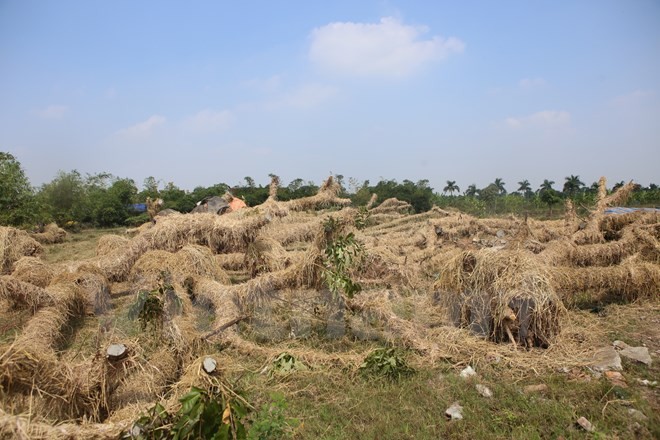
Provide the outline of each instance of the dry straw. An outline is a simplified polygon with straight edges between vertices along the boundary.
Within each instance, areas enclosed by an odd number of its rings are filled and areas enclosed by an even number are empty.
[[[11,307],[18,309],[30,309],[33,313],[40,308],[54,304],[53,295],[46,290],[42,288],[26,282],[21,281],[13,276],[0,276],[0,298],[8,301]]]
[[[547,269],[530,253],[522,249],[508,250],[484,249],[476,252],[459,252],[448,260],[443,269],[436,287],[455,324],[496,341],[507,341],[530,346],[549,346],[561,330],[561,319],[565,311],[561,301],[555,292]]]
[[[43,251],[43,247],[37,241],[30,237],[28,233],[24,231],[10,227],[6,227],[0,226],[0,273],[9,273],[13,267],[14,263],[24,256],[37,256]]]
[[[128,238],[121,236],[112,234],[108,234],[100,237],[97,244],[96,251],[96,256],[102,256],[107,255],[111,253],[120,249],[124,249],[130,241]]]
[[[21,257],[14,265],[12,276],[21,281],[27,282],[39,287],[45,287],[49,284],[56,274],[56,269],[39,258],[35,257]]]
[[[59,227],[56,223],[50,223],[43,228],[43,231],[36,233],[31,234],[32,238],[43,244],[50,244],[61,243],[65,241],[67,237],[67,232],[63,229]]]

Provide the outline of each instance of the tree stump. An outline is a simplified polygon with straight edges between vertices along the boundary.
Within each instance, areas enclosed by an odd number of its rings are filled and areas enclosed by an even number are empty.
[[[112,362],[118,361],[124,358],[128,355],[128,349],[126,345],[122,344],[111,344],[107,349],[107,354],[106,358]]]

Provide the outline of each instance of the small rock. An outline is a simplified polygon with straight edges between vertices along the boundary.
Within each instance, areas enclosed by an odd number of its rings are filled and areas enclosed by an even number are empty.
[[[468,366],[460,372],[460,377],[467,379],[471,377],[476,375],[476,371],[470,366]]]
[[[486,398],[491,398],[493,394],[491,390],[487,387],[481,384],[476,384],[475,388],[480,395]]]
[[[646,365],[649,366],[652,364],[652,359],[650,355],[647,347],[629,347],[620,351],[620,355],[627,358]]]
[[[210,357],[206,357],[203,362],[203,367],[204,371],[208,374],[210,374],[214,373],[217,367],[217,361],[214,359]]]
[[[617,371],[605,371],[604,375],[612,385],[618,386],[623,388],[627,388],[628,386],[625,380],[625,379],[621,373]]]
[[[629,408],[627,412],[630,417],[635,420],[639,422],[643,422],[649,418],[642,412],[638,410],[631,408]]]
[[[585,417],[581,417],[577,420],[577,424],[583,429],[588,432],[594,432],[594,429],[592,424]]]
[[[534,385],[529,385],[524,387],[523,389],[524,393],[528,394],[532,393],[543,392],[547,391],[548,387],[546,384],[536,384]]]
[[[463,407],[458,403],[460,402],[454,402],[445,412],[445,414],[448,420],[459,420],[463,419],[463,414],[462,416]]]
[[[503,239],[506,234],[504,230],[501,229],[496,232],[497,239],[498,238]]]
[[[591,365],[594,370],[599,371],[618,370],[622,370],[621,357],[620,359],[619,353],[614,347],[608,346],[600,349],[595,352],[592,358]]]
[[[643,379],[643,380],[638,378],[637,381],[640,385],[646,386],[649,387],[653,387],[657,386],[657,381],[650,381],[647,379]]]

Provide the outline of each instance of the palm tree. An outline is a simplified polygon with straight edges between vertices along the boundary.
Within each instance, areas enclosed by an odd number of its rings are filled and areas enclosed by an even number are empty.
[[[505,183],[504,183],[502,178],[496,178],[494,182],[495,187],[496,186],[499,193],[499,195],[505,195],[507,192],[505,188]]]
[[[455,192],[460,192],[460,188],[456,185],[456,181],[453,181],[447,180],[447,186],[444,187],[443,192],[444,193],[445,193],[449,192],[451,196]]]
[[[530,197],[532,193],[531,185],[529,181],[525,179],[525,180],[518,182],[519,186],[518,191],[522,193],[526,198]]]
[[[579,179],[579,176],[575,175],[571,175],[565,178],[565,182],[563,187],[563,191],[564,195],[569,196],[569,197],[580,191],[585,184]]]
[[[470,184],[464,193],[465,196],[469,197],[473,197],[477,195],[478,191],[476,184]]]
[[[547,179],[544,179],[543,183],[540,186],[540,192],[553,190],[555,189],[551,186],[555,184],[555,182]]]

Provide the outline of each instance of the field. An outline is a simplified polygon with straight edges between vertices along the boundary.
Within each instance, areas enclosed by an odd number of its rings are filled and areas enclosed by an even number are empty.
[[[657,211],[606,216],[605,208],[623,203],[633,187],[628,184],[609,196],[604,190],[588,215],[580,219],[569,204],[564,219],[539,221],[521,216],[481,219],[459,212],[437,209],[411,215],[407,203],[389,199],[377,206],[356,209],[339,196],[331,177],[314,197],[278,202],[275,182],[266,203],[220,216],[212,214],[171,214],[133,230],[118,229],[65,234],[52,225],[41,236],[1,227],[0,326],[0,438],[212,438],[386,439],[565,438],[660,438],[660,294],[660,220]],[[445,414],[452,405],[462,418]]]

